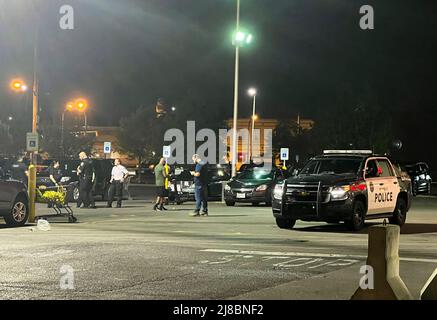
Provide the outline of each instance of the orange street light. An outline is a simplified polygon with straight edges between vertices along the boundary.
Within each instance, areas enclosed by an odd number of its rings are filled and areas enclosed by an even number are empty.
[[[68,102],[66,105],[66,111],[70,111],[70,112],[74,110],[75,106],[73,102]]]
[[[88,104],[87,100],[83,99],[79,99],[77,100],[76,101],[76,106],[78,110],[79,111],[83,112],[87,109],[88,105]]]
[[[28,88],[25,84],[21,79],[14,79],[11,83],[10,85],[12,90],[19,92],[23,92],[27,90]]]

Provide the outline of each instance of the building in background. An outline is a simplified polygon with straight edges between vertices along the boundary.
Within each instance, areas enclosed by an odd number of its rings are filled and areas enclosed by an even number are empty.
[[[264,143],[264,134],[265,130],[272,130],[272,134],[281,121],[277,119],[267,119],[257,118],[255,122],[254,129],[260,131],[260,136],[254,135],[253,143],[251,143],[252,119],[250,118],[239,118],[237,124],[237,130],[247,130],[248,134],[247,138],[243,137],[239,137],[237,151],[238,149],[238,156],[237,169],[244,163],[250,163],[250,154],[252,154],[252,160],[255,162],[260,162],[267,149]],[[296,130],[295,134],[297,135],[303,131],[312,130],[316,122],[310,119],[301,118],[299,114],[296,119],[287,120],[287,121],[296,123]],[[230,159],[232,159],[231,148],[232,137],[228,137],[227,144]],[[228,119],[227,124],[228,130],[231,130],[233,126],[233,119]],[[271,160],[278,158],[273,153],[273,159]]]

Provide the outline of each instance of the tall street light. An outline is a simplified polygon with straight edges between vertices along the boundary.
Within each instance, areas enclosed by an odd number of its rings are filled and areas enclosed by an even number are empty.
[[[61,144],[62,156],[65,157],[64,136],[64,128],[65,112],[71,112],[73,111],[75,107],[73,102],[68,102],[65,107],[62,113],[61,124]]]
[[[256,102],[257,90],[254,88],[250,88],[248,91],[249,96],[253,97],[253,108],[251,120],[252,120],[251,127],[250,146],[249,153],[251,163],[253,160],[253,143],[254,135],[255,121],[257,120],[256,109]]]
[[[233,39],[233,43],[235,46],[235,68],[234,91],[234,97],[233,120],[233,127],[232,150],[232,177],[236,176],[236,167],[238,160],[237,132],[238,112],[238,101],[239,79],[239,49],[243,46],[251,43],[253,39],[252,35],[240,30],[240,0],[237,0],[237,8],[236,27]]]
[[[87,132],[87,115],[86,111],[88,107],[88,103],[87,100],[81,98],[77,100],[76,101],[75,105],[78,111],[84,114],[84,121],[85,121],[84,125],[85,131],[85,135]]]

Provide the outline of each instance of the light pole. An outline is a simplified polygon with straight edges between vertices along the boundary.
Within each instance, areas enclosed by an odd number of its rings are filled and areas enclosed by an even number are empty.
[[[84,122],[85,134],[87,134],[87,115],[86,111],[88,107],[88,103],[87,100],[81,98],[76,101],[76,107],[78,111],[84,114]]]
[[[74,103],[72,102],[68,102],[62,113],[61,122],[61,147],[63,159],[65,157],[64,136],[64,127],[65,113],[66,111],[71,112],[74,110]]]
[[[249,96],[253,97],[253,108],[251,120],[252,120],[251,125],[250,147],[249,152],[250,160],[252,163],[253,159],[253,143],[254,135],[255,121],[257,120],[256,111],[256,102],[257,90],[254,88],[250,88],[248,91]]]
[[[233,119],[233,126],[232,149],[231,153],[232,155],[232,177],[236,176],[236,167],[238,160],[237,132],[238,116],[238,101],[239,79],[239,49],[246,44],[250,44],[253,40],[253,36],[240,30],[240,0],[237,0],[237,5],[236,28],[233,41],[233,43],[235,46],[235,66],[234,89],[234,96]]]

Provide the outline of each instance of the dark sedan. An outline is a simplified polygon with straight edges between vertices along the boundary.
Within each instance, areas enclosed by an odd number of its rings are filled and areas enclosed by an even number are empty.
[[[272,201],[272,191],[276,183],[287,178],[287,174],[281,170],[277,168],[271,170],[267,170],[262,168],[251,168],[240,173],[225,186],[225,201],[227,206],[233,206],[237,203],[252,203],[254,206],[264,202],[266,205],[270,206]]]
[[[229,173],[226,168],[219,165],[210,165],[208,168],[208,199],[211,201],[221,200],[222,196],[223,182],[229,181],[230,177]],[[179,203],[190,201],[195,201],[193,177],[189,170],[184,170],[172,181],[171,188],[173,192],[176,187],[179,192]],[[194,167],[190,170],[193,171]]]
[[[28,219],[29,211],[29,206],[27,190],[25,185],[21,182],[13,180],[8,180],[4,172],[0,172],[0,217],[3,217],[7,225],[15,227],[24,225]]]
[[[413,195],[424,194],[431,194],[431,185],[432,181],[429,168],[427,164],[423,162],[418,163],[411,163],[403,164],[403,167],[410,177],[412,182]]]

